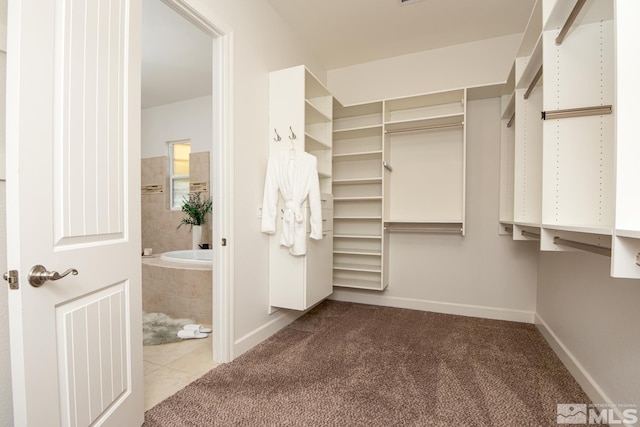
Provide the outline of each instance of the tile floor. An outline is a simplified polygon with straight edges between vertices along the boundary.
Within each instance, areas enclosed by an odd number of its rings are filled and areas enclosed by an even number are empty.
[[[203,375],[216,366],[212,358],[212,339],[210,335],[208,338],[188,340],[172,343],[143,347],[144,371],[144,389],[145,411],[149,409]]]

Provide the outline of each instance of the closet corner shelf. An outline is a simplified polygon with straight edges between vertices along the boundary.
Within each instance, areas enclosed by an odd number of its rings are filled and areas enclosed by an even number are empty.
[[[382,151],[380,150],[378,151],[373,151],[359,152],[340,154],[333,154],[333,162],[346,161],[372,160],[383,158],[382,157]]]
[[[362,264],[342,263],[334,263],[333,270],[350,271],[366,272],[373,273],[381,273],[381,267],[379,266]]]
[[[382,135],[382,125],[380,124],[378,125],[366,126],[341,129],[333,128],[333,138],[337,140],[351,139],[360,138],[380,136]]]
[[[339,287],[344,287],[360,289],[378,290],[382,290],[386,288],[386,285],[383,285],[380,280],[375,281],[375,280],[356,279],[340,278],[334,278],[334,286]]]
[[[345,201],[367,201],[378,200],[382,200],[382,196],[362,196],[358,197],[334,197],[334,202]]]
[[[597,226],[575,226],[571,225],[549,224],[542,224],[542,228],[546,230],[552,230],[582,233],[602,235],[612,236],[612,228],[603,227]]]
[[[362,249],[352,248],[334,248],[333,252],[334,254],[353,255],[370,256],[379,257],[383,256],[381,250]]]
[[[305,151],[316,151],[329,150],[332,148],[330,142],[323,141],[316,137],[310,134],[305,132]]]
[[[333,219],[336,220],[364,220],[369,221],[374,220],[381,221],[383,217],[379,216],[334,216]]]
[[[305,124],[331,122],[331,118],[321,111],[313,104],[309,100],[305,100]]]
[[[382,239],[382,236],[378,235],[372,235],[352,234],[334,234],[334,239],[365,239],[378,240]]]
[[[382,177],[373,177],[371,178],[367,178],[345,179],[333,179],[333,185],[350,185],[371,184],[382,183]]]
[[[398,121],[385,122],[385,132],[395,132],[415,128],[437,126],[458,125],[456,124],[464,125],[464,113],[455,113],[457,114],[445,115],[426,118]]]

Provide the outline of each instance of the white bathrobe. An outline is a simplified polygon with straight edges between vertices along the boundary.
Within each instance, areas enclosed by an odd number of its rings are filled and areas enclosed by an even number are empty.
[[[272,234],[276,232],[277,207],[279,190],[285,205],[282,213],[282,229],[280,241],[281,245],[289,248],[290,254],[296,256],[305,255],[307,250],[305,217],[302,207],[304,202],[308,197],[310,214],[309,222],[311,231],[310,237],[317,240],[322,239],[322,214],[317,167],[317,159],[312,155],[302,151],[283,150],[270,156],[267,169],[264,192],[262,219],[262,232]]]

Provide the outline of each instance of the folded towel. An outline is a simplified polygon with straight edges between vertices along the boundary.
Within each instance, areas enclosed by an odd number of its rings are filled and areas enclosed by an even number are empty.
[[[183,329],[186,330],[194,330],[203,333],[211,333],[213,329],[205,327],[204,327],[200,324],[186,324]]]
[[[200,331],[194,330],[188,330],[184,329],[177,332],[177,336],[184,339],[200,338],[204,338],[208,337],[208,334],[199,332]]]

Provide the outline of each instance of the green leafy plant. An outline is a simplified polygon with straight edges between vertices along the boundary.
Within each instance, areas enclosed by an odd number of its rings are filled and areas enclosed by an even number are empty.
[[[183,198],[183,203],[181,209],[187,216],[183,218],[177,228],[179,229],[182,225],[188,225],[192,226],[197,225],[201,226],[206,224],[206,217],[212,210],[212,201],[211,197],[204,199],[201,196],[200,192],[193,192]]]

